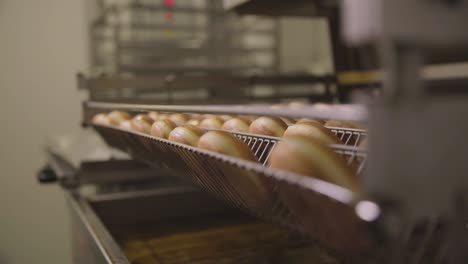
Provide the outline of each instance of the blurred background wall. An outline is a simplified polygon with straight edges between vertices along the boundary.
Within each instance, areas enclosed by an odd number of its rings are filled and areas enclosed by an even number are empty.
[[[0,263],[5,264],[46,263],[70,263],[70,254],[68,220],[63,194],[57,185],[39,186],[35,179],[35,173],[44,163],[43,147],[47,138],[52,134],[70,133],[79,129],[80,105],[80,95],[75,86],[75,74],[79,71],[86,71],[88,63],[86,35],[85,8],[84,1],[68,0],[0,0],[0,118],[1,122],[0,139]]]
[[[56,185],[39,186],[34,175],[45,162],[43,149],[48,139],[56,135],[73,133],[79,130],[81,101],[85,95],[79,93],[76,87],[75,76],[77,72],[87,72],[89,62],[86,24],[96,13],[93,7],[94,0],[0,0],[0,119],[2,123],[0,131],[0,264],[49,263],[70,263],[70,235],[68,225],[68,216],[63,192]],[[297,41],[288,41],[282,48],[281,60],[285,71],[295,71],[310,67],[319,72],[330,71],[331,65],[325,24],[321,21],[305,21],[298,18],[282,22],[283,40],[297,39]]]

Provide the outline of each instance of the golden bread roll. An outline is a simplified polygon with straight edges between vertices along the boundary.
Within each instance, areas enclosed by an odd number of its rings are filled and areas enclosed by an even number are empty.
[[[121,122],[119,126],[121,128],[129,130],[132,130],[131,120],[126,120],[122,122]]]
[[[223,121],[224,122],[225,122],[233,118],[233,116],[229,115],[221,115],[219,116]]]
[[[314,122],[303,122],[288,127],[284,134],[285,137],[290,136],[305,136],[314,138],[328,145],[331,144],[341,144],[341,142],[337,136],[328,129],[322,125],[318,123]]]
[[[269,161],[269,165],[273,168],[292,172],[313,177],[336,184],[356,192],[360,189],[357,177],[346,163],[344,159],[318,140],[310,137],[298,136],[293,136],[285,138],[277,144],[271,153]]]
[[[292,118],[285,117],[281,117],[281,120],[287,124],[288,126],[292,125],[296,123],[296,120]]]
[[[257,119],[257,117],[251,116],[239,116],[235,117],[243,120],[245,121],[243,122],[245,122],[250,126],[251,123]]]
[[[256,208],[261,208],[268,203],[272,187],[272,183],[266,179],[259,177],[254,173],[248,172],[240,173],[230,173],[221,175],[223,184],[227,183],[237,190],[238,190],[237,194],[241,196],[244,201],[250,206]],[[198,143],[199,148],[234,157],[254,162],[257,162],[257,159],[248,146],[239,139],[228,132],[222,131],[209,131],[201,137]]]
[[[158,112],[152,111],[147,114],[147,115],[155,121],[160,119],[160,113]]]
[[[204,119],[200,122],[200,127],[206,128],[209,129],[221,129],[222,126],[224,122],[223,121],[220,117],[215,116],[211,116]]]
[[[241,116],[236,116],[239,118],[243,119],[249,123],[249,125],[258,118],[257,116],[247,115],[243,115]]]
[[[239,132],[248,133],[249,131],[249,123],[245,120],[241,118],[232,118],[224,123],[222,127],[223,131],[224,130],[235,132]]]
[[[167,113],[159,113],[158,118],[158,120],[166,119],[170,119],[169,118],[171,114]]]
[[[136,131],[141,133],[150,134],[152,123],[153,125],[154,120],[149,117],[148,116],[143,114],[138,114],[140,115],[136,115],[131,121],[131,126],[132,130]]]
[[[168,119],[163,119],[165,120],[159,120],[153,123],[152,127],[151,128],[151,135],[155,136],[156,137],[167,139],[171,131],[175,129],[176,125],[176,123]]]
[[[315,122],[323,125],[325,122],[324,120],[316,118],[312,119],[308,118],[302,118],[300,119],[295,123],[298,124],[305,122]]]
[[[185,123],[188,124],[196,126],[199,126],[201,122],[201,120],[199,119],[190,119],[190,120]]]
[[[105,125],[109,126],[113,124],[112,123],[110,119],[107,114],[101,113],[96,115],[92,118],[92,123],[95,124],[101,125]]]
[[[201,117],[201,119],[204,119],[214,117],[219,117],[217,115],[211,114],[202,114]]]
[[[358,123],[350,121],[336,120],[327,120],[324,125],[328,127],[347,128],[355,129],[359,129],[360,127]]]
[[[257,134],[269,136],[279,137],[283,136],[284,133],[287,128],[288,127],[286,123],[279,118],[275,117],[260,117],[256,119],[256,120],[252,122],[249,128],[249,132],[255,134]]]
[[[239,139],[233,135],[227,132],[223,131],[211,131],[204,134],[200,139],[198,143],[198,147],[202,149],[208,150],[222,154],[232,156],[246,160],[253,161],[257,161],[255,156],[247,145]]]
[[[124,121],[129,120],[131,119],[131,115],[126,112],[120,111],[113,111],[109,113],[108,116],[112,124],[118,126]]]
[[[340,210],[338,203],[324,204],[325,197],[320,197],[315,193],[286,182],[277,182],[278,196],[290,211],[290,219],[298,224],[307,232],[313,233],[317,237],[333,248],[338,248],[344,252],[351,252],[355,253],[368,246],[367,241],[360,239],[359,233],[360,229],[355,228],[359,222],[353,210]],[[356,193],[360,193],[360,184],[353,170],[348,167],[345,160],[325,145],[309,137],[299,137],[288,137],[278,143],[271,154],[270,159],[270,167],[278,169],[288,171],[327,181],[346,188]],[[337,226],[329,223],[335,223],[336,219],[347,219]],[[330,236],[337,239],[330,240]]]
[[[199,120],[204,118],[202,114],[197,113],[194,113],[190,114],[191,119],[199,119]]]
[[[176,129],[172,130],[168,137],[169,140],[183,144],[184,144],[196,147],[200,138],[204,133],[205,132],[201,129],[195,126],[186,124],[175,128]]]
[[[189,116],[186,114],[180,113],[176,113],[171,115],[170,114],[169,119],[172,121],[177,124],[182,124],[186,123],[189,119]]]

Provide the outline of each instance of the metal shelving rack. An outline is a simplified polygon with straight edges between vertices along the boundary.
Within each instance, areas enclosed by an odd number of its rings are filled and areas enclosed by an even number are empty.
[[[133,1],[126,4],[114,4],[102,7],[101,15],[91,23],[90,33],[92,65],[96,72],[104,72],[108,74],[127,74],[146,75],[165,74],[177,72],[201,72],[205,71],[224,72],[228,71],[247,72],[251,71],[264,72],[274,72],[278,67],[279,60],[277,42],[278,27],[273,19],[255,17],[255,23],[249,23],[249,27],[244,26],[245,19],[230,15],[224,12],[221,1],[205,0],[188,2],[175,2],[154,1],[150,3],[139,1]],[[264,45],[254,46],[247,41],[253,37],[264,40]]]
[[[274,102],[297,99],[311,101],[331,101],[337,98],[335,90],[336,78],[330,75],[316,75],[304,73],[290,74],[280,74],[280,62],[281,36],[278,18],[253,16],[240,16],[223,10],[222,1],[212,0],[203,0],[203,5],[196,7],[185,5],[164,6],[161,2],[148,2],[136,1],[128,4],[103,6],[100,16],[91,24],[91,55],[94,69],[89,76],[79,75],[80,88],[88,89],[93,100],[126,101],[144,98],[145,103],[174,104],[195,103],[199,104],[216,103],[246,103],[254,101]],[[180,25],[160,18],[170,14],[174,20],[179,12],[186,21]],[[164,36],[164,32],[188,37],[181,38]],[[110,44],[111,49],[104,54],[100,48]],[[185,23],[195,18],[205,21],[200,23]],[[252,37],[256,39],[261,45],[252,45]],[[130,58],[126,63],[124,57]]]
[[[151,104],[230,104],[268,102],[273,103],[283,100],[290,100],[294,99],[314,101],[331,101],[335,96],[331,88],[336,81],[334,76],[329,75],[317,76],[308,74],[270,75],[263,74],[257,75],[250,75],[227,73],[193,75],[183,74],[172,74],[161,76],[124,77],[108,76],[89,77],[78,74],[78,86],[89,91],[91,100],[114,102],[129,102]],[[259,87],[268,87],[268,93],[264,94],[257,93]],[[297,85],[307,87],[297,91],[288,89]],[[322,85],[323,89],[317,92],[314,85]]]

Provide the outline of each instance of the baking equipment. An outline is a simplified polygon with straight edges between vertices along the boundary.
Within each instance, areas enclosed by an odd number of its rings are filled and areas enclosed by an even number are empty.
[[[165,105],[157,102],[185,102],[170,95],[179,87],[188,87],[190,83],[203,88],[211,77],[203,76],[205,82],[195,83],[200,77],[167,74],[162,77],[146,79],[109,76],[79,77],[80,82],[91,91],[91,100],[83,104],[84,126],[92,126],[110,146],[125,152],[136,161],[159,169],[138,178],[131,172],[125,178],[128,183],[109,187],[108,182],[86,181],[86,183],[96,183],[104,198],[116,191],[125,193],[131,190],[138,196],[154,188],[179,186],[167,174],[178,176],[232,206],[237,215],[241,211],[314,239],[314,244],[328,248],[320,250],[337,259],[345,259],[359,263],[464,263],[467,244],[465,183],[467,147],[465,118],[467,114],[464,80],[453,80],[441,83],[448,88],[442,91],[439,86],[424,90],[419,73],[426,50],[441,50],[466,45],[466,33],[461,26],[466,18],[466,5],[464,1],[415,1],[408,5],[402,1],[362,1],[356,4],[345,0],[343,20],[339,15],[339,4],[332,1],[308,1],[330,11],[331,23],[337,33],[337,22],[344,21],[346,38],[352,43],[376,46],[382,51],[382,73],[358,71],[345,76],[341,73],[323,79],[309,76],[309,81],[335,84],[343,80],[357,86],[383,83],[383,93],[367,111],[366,107],[353,105],[335,105],[324,108],[312,104],[296,108],[283,106],[261,105],[230,105],[226,104],[257,102],[259,98],[247,92],[240,92],[242,100],[227,101],[237,85],[244,86],[256,81],[284,82],[295,81],[281,76],[239,76],[228,74],[213,82],[217,84],[229,79],[224,97],[208,96],[201,98],[199,105],[186,105]],[[358,195],[344,188],[316,179],[265,167],[272,147],[280,139],[239,133],[235,135],[248,144],[261,162],[257,164],[109,126],[91,125],[90,120],[95,114],[108,112],[112,110],[122,110],[134,113],[144,113],[148,111],[244,115],[266,115],[299,118],[318,118],[360,121],[369,125],[370,153],[354,146],[337,145],[330,148],[346,158],[349,164],[353,164],[365,184],[364,192]],[[111,234],[101,231],[89,235],[95,242],[81,244],[91,252],[97,248],[105,263],[129,263],[121,251],[123,246],[114,244],[107,249],[98,241],[116,239]],[[75,190],[81,185],[74,176],[79,169],[47,170],[48,181],[57,178],[70,190],[72,204],[93,201]],[[266,202],[251,199],[254,192],[249,186],[235,186],[239,177],[255,177],[269,182],[271,191]],[[367,138],[367,130],[329,128],[347,142],[346,138]],[[239,8],[239,12],[256,12],[269,5],[260,0],[250,0]],[[161,93],[167,96],[161,100],[145,100],[137,94],[146,89],[153,93],[157,89],[150,87],[156,83]],[[286,201],[295,195],[304,198],[307,202],[300,214]],[[142,214],[156,215],[157,207],[141,202]],[[416,22],[409,27],[401,26],[397,10],[404,10],[406,24],[414,17]],[[112,229],[112,219],[100,216],[110,223],[96,224],[104,229]],[[441,32],[438,22],[447,22],[453,30]],[[344,85],[339,85],[337,98],[343,100]],[[50,155],[55,168],[59,156]],[[88,210],[86,206],[74,206],[79,212]],[[124,208],[125,200],[119,200],[116,206]],[[277,94],[272,100],[291,97]],[[109,257],[109,252],[116,252],[117,258]],[[336,64],[338,71],[347,67]],[[273,1],[270,5],[275,7],[280,1]],[[203,105],[219,101],[220,105]],[[194,204],[180,211],[193,209]],[[136,204],[133,209],[139,210],[140,205]],[[207,207],[198,205],[197,209]]]

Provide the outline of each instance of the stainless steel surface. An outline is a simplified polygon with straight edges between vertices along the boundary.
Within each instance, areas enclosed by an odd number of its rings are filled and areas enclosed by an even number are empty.
[[[158,166],[177,169],[188,180],[193,182],[219,198],[243,210],[247,210],[252,214],[284,225],[288,227],[311,235],[319,239],[329,246],[341,252],[354,253],[366,251],[372,242],[363,227],[364,222],[359,219],[354,212],[355,203],[359,198],[349,190],[311,177],[306,177],[292,173],[274,170],[257,163],[246,161],[153,137],[148,135],[133,132],[116,128],[96,125],[95,128],[111,146],[127,151],[136,159]],[[307,201],[315,206],[309,209],[315,212],[313,224],[305,221],[312,221],[306,216],[302,215],[295,211],[290,211],[283,202],[284,192],[292,192],[301,197],[307,197]],[[354,147],[336,146],[344,155],[358,152]],[[266,198],[254,183],[244,179],[255,179],[263,184],[266,191]],[[247,140],[255,141],[254,137],[250,136]],[[348,157],[356,157],[360,154],[353,154]],[[262,151],[257,151],[257,155],[261,155]],[[337,219],[331,221],[332,216]],[[320,225],[320,230],[315,229]]]
[[[466,198],[468,165],[466,161],[468,154],[468,142],[466,138],[468,127],[465,121],[468,111],[467,86],[457,90],[450,86],[454,83],[447,83],[447,87],[435,91],[423,83],[420,71],[425,63],[436,55],[438,61],[453,60],[452,50],[459,52],[459,58],[463,58],[464,49],[457,49],[468,45],[468,33],[466,26],[468,15],[468,3],[464,1],[406,1],[402,0],[390,1],[349,1],[344,1],[344,34],[349,43],[360,45],[372,43],[379,47],[384,74],[382,94],[370,107],[369,128],[369,159],[364,183],[370,195],[382,205],[384,213],[381,222],[393,222],[382,227],[388,238],[398,241],[399,234],[405,234],[408,240],[414,239],[416,223],[424,223],[428,226],[417,246],[407,257],[413,263],[423,263],[420,256],[428,253],[440,252],[444,262],[433,255],[433,261],[440,263],[466,263],[468,256],[468,236],[466,229],[468,203]],[[425,237],[433,237],[433,222],[450,230],[438,239],[439,246],[427,246]],[[406,243],[393,243],[403,248]]]
[[[155,170],[155,169],[133,160],[108,160],[106,161],[82,162],[75,175],[77,184],[81,185],[86,184],[92,184],[121,183],[125,183],[143,181],[156,180],[162,176],[170,175],[173,172],[166,170]]]
[[[73,263],[78,264],[128,264],[130,263],[126,257],[121,251],[119,247],[114,241],[112,237],[86,200],[77,194],[69,193],[68,192],[67,197],[71,214],[72,246],[72,253]]]
[[[305,263],[310,263],[305,259],[330,261],[326,263],[338,263],[332,253],[306,237],[291,233],[274,225],[261,222],[218,201],[202,192],[191,188],[174,187],[172,188],[159,188],[151,191],[109,194],[87,197],[76,195],[69,196],[75,230],[74,234],[75,248],[75,263],[161,263],[224,263],[285,263],[289,259]],[[282,251],[301,250],[304,254],[278,254]],[[282,256],[283,261],[272,259]]]
[[[214,214],[220,214],[233,215],[233,221],[238,221],[243,219],[237,212],[203,193],[187,187],[176,187],[150,191],[102,195],[87,197],[74,193],[66,193],[71,213],[73,252],[73,263],[102,264],[129,264],[130,262],[122,251],[116,240],[115,236],[125,232],[131,232],[140,227],[155,224],[158,229],[158,221],[169,221],[177,217],[207,217],[206,223],[212,223],[218,219],[213,217]],[[179,229],[183,230],[184,226],[180,224]]]
[[[144,164],[132,160],[116,159],[96,161],[82,161],[78,166],[74,166],[66,157],[50,150],[47,152],[48,156],[48,164],[57,177],[57,181],[65,188],[76,188],[82,185],[91,184],[99,185],[108,184],[131,183],[151,180],[156,181],[168,175],[174,174],[174,172],[166,169],[160,169],[156,170]]]
[[[170,224],[171,219],[190,219],[207,217],[206,222],[218,220],[210,218],[208,216],[225,215],[235,215],[240,219],[247,216],[241,215],[238,211],[215,199],[211,196],[197,189],[187,186],[175,185],[166,187],[157,187],[152,190],[142,191],[110,193],[111,194],[100,194],[86,198],[110,231],[115,234],[137,230],[141,225],[143,232],[145,224],[156,225],[160,223]]]
[[[465,44],[468,40],[468,33],[465,29],[464,26],[468,9],[468,4],[464,1],[413,1],[409,2],[404,0],[388,1],[374,1],[370,0],[360,1],[346,0],[344,3],[343,13],[344,21],[344,35],[350,44],[360,44],[381,41],[381,40],[398,42],[421,47],[432,47],[445,48],[451,45],[459,46]]]
[[[293,2],[289,1],[273,0],[247,0],[243,1],[229,0],[224,0],[224,5],[225,9],[232,10],[240,14],[247,14],[274,16],[288,16],[311,17],[315,16],[320,17],[327,16],[333,13],[330,9],[338,7],[339,1],[333,0],[322,0],[318,1],[310,0],[297,0]]]
[[[423,1],[363,1],[357,3],[345,0],[344,12],[346,19],[345,33],[349,42],[358,44],[373,42],[380,44],[384,73],[382,96],[370,107],[370,158],[367,185],[368,189],[378,195],[404,203],[410,218],[430,217],[435,214],[440,216],[452,214],[455,193],[464,191],[468,186],[464,176],[468,170],[466,162],[460,158],[467,155],[467,145],[463,135],[467,133],[468,129],[463,120],[468,112],[466,94],[466,89],[455,91],[447,87],[437,92],[427,87],[422,81],[421,70],[427,57],[431,56],[426,49],[447,51],[468,43],[468,35],[464,25],[467,21],[468,5],[465,1],[451,3],[447,1],[435,1],[431,3]],[[422,136],[420,131],[430,131]]]

